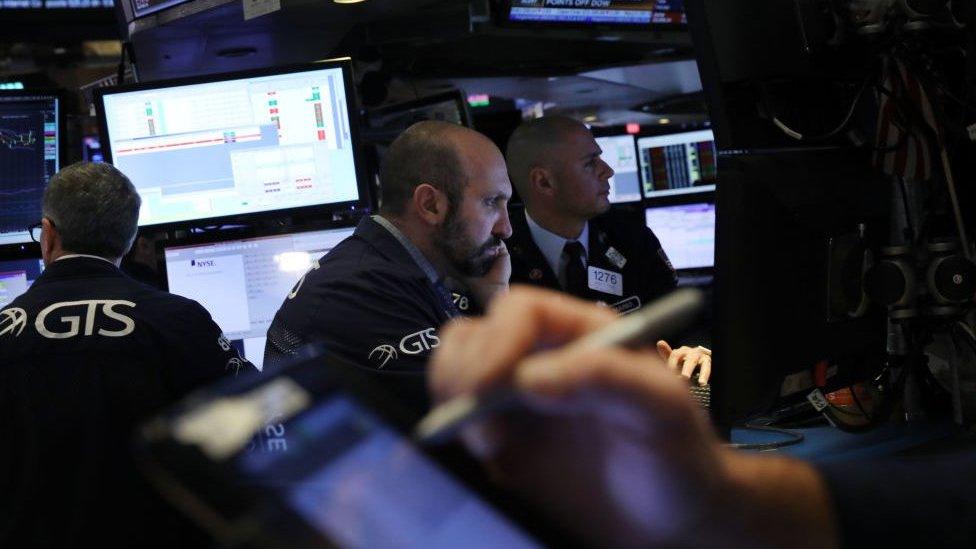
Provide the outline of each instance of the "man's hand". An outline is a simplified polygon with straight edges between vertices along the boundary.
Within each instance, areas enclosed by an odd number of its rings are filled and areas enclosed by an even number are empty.
[[[471,292],[474,298],[483,308],[487,308],[489,304],[496,296],[506,293],[509,287],[509,281],[511,274],[511,259],[505,243],[501,242],[499,252],[487,273],[479,277],[467,277],[463,279],[463,283]]]
[[[617,316],[607,309],[550,291],[518,287],[493,302],[486,317],[451,324],[441,331],[441,343],[430,363],[430,387],[437,401],[508,387],[521,395],[522,407],[467,428],[462,435],[469,448],[484,460],[493,478],[545,513],[555,526],[587,545],[634,547],[663,546],[784,546],[831,547],[834,533],[828,497],[815,471],[800,461],[740,454],[722,447],[700,408],[690,398],[685,383],[667,371],[654,353],[613,348],[582,352],[567,351],[558,347],[613,321]]]
[[[699,373],[698,381],[699,385],[706,385],[710,377],[711,369],[711,350],[701,346],[692,348],[685,346],[673,350],[666,341],[661,340],[657,342],[657,351],[662,360],[666,361],[669,370],[689,379],[697,369]]]

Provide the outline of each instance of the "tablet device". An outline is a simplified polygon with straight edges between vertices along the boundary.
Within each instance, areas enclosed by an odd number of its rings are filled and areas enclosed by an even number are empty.
[[[565,543],[513,499],[495,491],[484,480],[476,463],[458,448],[432,449],[417,447],[407,435],[421,413],[398,407],[397,380],[332,358],[304,359],[274,374],[238,378],[190,396],[178,406],[144,426],[135,444],[138,458],[151,482],[170,500],[224,544],[261,547],[532,547]]]

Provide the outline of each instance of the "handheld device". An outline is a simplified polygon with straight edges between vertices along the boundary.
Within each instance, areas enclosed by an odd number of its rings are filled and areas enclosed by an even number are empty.
[[[137,442],[137,456],[151,482],[175,505],[200,524],[224,546],[246,547],[533,547],[568,544],[554,531],[545,529],[544,520],[519,507],[519,502],[496,493],[481,475],[480,466],[458,448],[426,449],[413,445],[406,433],[419,414],[398,406],[392,385],[359,367],[326,355],[309,358],[275,373],[237,378],[193,395],[171,411],[145,425]]]
[[[637,347],[643,344],[653,344],[662,337],[686,326],[701,309],[704,299],[701,291],[691,288],[679,289],[632,314],[623,317],[601,329],[590,333],[569,344],[569,348],[580,351],[614,346]],[[453,440],[463,427],[514,405],[519,401],[518,393],[506,388],[482,395],[466,395],[455,398],[436,407],[420,421],[414,431],[415,439],[425,444],[438,444]]]

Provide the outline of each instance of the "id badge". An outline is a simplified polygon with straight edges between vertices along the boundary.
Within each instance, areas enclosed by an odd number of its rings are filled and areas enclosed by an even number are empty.
[[[588,266],[588,285],[590,289],[601,292],[619,296],[623,296],[623,278],[621,273],[607,270],[592,266]]]

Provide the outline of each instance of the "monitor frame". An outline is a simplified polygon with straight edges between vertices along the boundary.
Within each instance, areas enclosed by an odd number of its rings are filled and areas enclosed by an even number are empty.
[[[104,101],[105,96],[123,93],[170,88],[193,85],[338,68],[342,71],[355,176],[358,199],[350,201],[326,203],[245,213],[139,225],[140,228],[151,228],[160,230],[207,227],[230,223],[253,224],[257,220],[301,214],[318,213],[325,217],[343,212],[369,211],[371,202],[369,187],[365,173],[365,154],[360,137],[360,113],[358,97],[355,91],[351,58],[344,57],[299,64],[285,65],[266,68],[179,78],[94,89],[93,102],[96,108],[104,162],[113,164],[111,139],[108,132]]]
[[[67,94],[65,90],[58,88],[38,88],[36,89],[8,90],[0,90],[0,100],[7,97],[24,97],[35,96],[56,98],[58,102],[57,119],[58,147],[58,159],[55,174],[67,165],[65,161],[69,153],[68,140],[67,117],[65,107],[67,103]],[[0,259],[4,259],[6,252],[24,248],[37,247],[39,254],[39,244],[33,242],[28,233],[25,240],[17,242],[0,243]],[[40,216],[34,222],[41,222]]]

